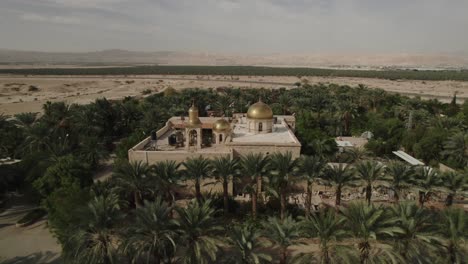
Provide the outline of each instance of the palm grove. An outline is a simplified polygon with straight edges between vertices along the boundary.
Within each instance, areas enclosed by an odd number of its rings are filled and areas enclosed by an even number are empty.
[[[140,99],[129,97],[115,103],[101,98],[88,105],[45,104],[41,115],[28,113],[0,117],[1,144],[0,156],[21,159],[20,163],[1,166],[0,188],[2,196],[13,190],[21,190],[47,211],[49,227],[62,245],[64,258],[71,263],[173,263],[271,263],[464,263],[466,256],[467,217],[465,212],[452,204],[465,197],[468,160],[468,103],[457,104],[455,96],[451,103],[405,97],[362,86],[314,85],[302,84],[297,89],[222,89],[212,90],[188,89],[178,92],[172,89]],[[301,159],[293,160],[289,154],[274,153],[270,155],[250,154],[234,160],[224,156],[210,161],[201,157],[188,160],[181,164],[169,161],[152,165],[127,162],[127,150],[155,129],[162,127],[169,116],[181,116],[194,97],[201,111],[208,106],[228,116],[234,112],[243,112],[260,97],[272,107],[275,114],[296,114],[296,134],[303,146]],[[342,135],[358,135],[371,130],[374,136],[364,148],[339,153],[333,138]],[[435,168],[441,163],[456,168],[454,172],[442,173],[435,169],[409,166],[393,159],[391,152],[401,148]],[[317,185],[328,185],[335,195],[335,206],[313,210],[311,199]],[[113,156],[114,174],[109,180],[93,181],[93,173]],[[298,182],[305,182],[306,203],[303,209],[288,203],[288,197],[296,191]],[[217,180],[223,187],[222,194],[202,193],[201,182],[205,179]],[[375,189],[391,190],[395,193],[393,203],[376,203],[372,196]],[[236,202],[226,189],[231,182],[251,197],[247,203]],[[364,190],[363,200],[345,201],[341,198],[356,188]],[[438,199],[444,201],[445,209],[432,208],[427,204]],[[416,201],[406,201],[405,196],[410,191],[418,195]],[[194,183],[194,192],[184,187],[188,179]]]

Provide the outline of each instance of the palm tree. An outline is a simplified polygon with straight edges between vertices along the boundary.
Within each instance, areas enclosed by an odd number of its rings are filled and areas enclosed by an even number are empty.
[[[217,99],[217,100],[214,105],[215,110],[216,110],[221,113],[222,113],[222,115],[227,117],[230,116],[230,112],[232,101],[232,99],[227,96],[219,96]]]
[[[121,247],[123,252],[130,256],[133,263],[153,263],[158,264],[165,259],[169,260],[173,257],[176,247],[175,240],[176,236],[175,227],[175,221],[170,216],[172,209],[160,196],[153,202],[146,202],[144,207],[136,209],[136,221],[126,230]]]
[[[332,259],[335,259],[340,257],[334,249],[336,247],[337,247],[336,243],[345,237],[348,233],[343,227],[346,219],[337,214],[334,210],[328,209],[324,210],[310,216],[310,218],[306,218],[302,223],[302,228],[308,236],[319,239],[320,251],[320,263],[324,264],[328,264],[332,263]]]
[[[466,263],[466,261],[468,254],[467,250],[465,246],[466,242],[468,225],[467,220],[466,213],[462,209],[456,208],[448,208],[443,211],[442,216],[442,220],[439,226],[440,231],[444,238],[442,242],[443,247],[450,258],[447,260],[442,259],[440,263],[443,261],[447,263],[455,263],[457,264]]]
[[[302,156],[299,165],[300,171],[304,178],[307,182],[307,196],[305,210],[306,208],[306,218],[310,215],[311,206],[312,202],[312,197],[313,191],[312,189],[314,181],[321,177],[326,167],[326,161],[321,157],[316,155],[314,156]]]
[[[356,179],[354,171],[351,167],[343,164],[337,165],[331,165],[326,168],[324,178],[328,183],[332,184],[335,188],[336,197],[335,204],[338,207],[341,203],[341,198],[342,188],[346,186],[351,185]]]
[[[357,175],[366,183],[366,199],[368,203],[369,206],[371,202],[372,192],[372,188],[375,182],[379,180],[383,180],[384,178],[383,169],[383,165],[382,165],[375,161],[364,161],[359,163],[355,166]]]
[[[361,202],[353,202],[346,208],[342,208],[341,212],[347,220],[346,223],[346,227],[358,241],[358,249],[360,253],[360,263],[398,263],[398,256],[383,243],[385,236],[390,237],[403,233],[403,230],[394,224],[397,222],[398,218],[390,216],[383,207],[365,204]],[[377,239],[381,245],[377,246]]]
[[[270,184],[273,188],[274,192],[280,199],[280,219],[284,220],[286,213],[286,209],[288,189],[290,186],[296,179],[294,174],[295,174],[298,167],[298,159],[293,159],[291,152],[284,153],[275,153],[271,156],[270,163]]]
[[[241,157],[241,169],[244,175],[250,177],[252,183],[246,189],[250,191],[252,198],[252,217],[256,220],[257,212],[257,200],[258,196],[261,192],[262,179],[266,173],[266,170],[269,163],[268,157],[260,153],[256,154],[250,153]]]
[[[389,183],[389,187],[394,193],[394,202],[398,204],[401,190],[409,188],[411,180],[414,174],[414,170],[413,167],[407,165],[401,162],[392,162],[385,168],[385,172],[388,177],[387,182]]]
[[[232,257],[230,257],[230,263],[241,264],[250,264],[267,263],[271,263],[272,259],[270,255],[262,252],[262,249],[271,245],[265,241],[260,239],[261,233],[251,225],[235,225],[229,233],[228,241],[233,247]]]
[[[320,119],[321,114],[323,111],[323,109],[325,109],[329,103],[329,96],[323,92],[319,91],[317,92],[312,94],[311,101],[312,108],[317,112],[317,119],[321,120]]]
[[[63,248],[65,259],[70,263],[77,263],[104,264],[117,263],[117,250],[114,243],[117,237],[116,231],[113,229],[117,222],[123,219],[123,215],[120,209],[118,197],[114,194],[110,194],[112,195],[95,197],[88,205],[88,207],[81,213],[82,219],[79,226],[73,228],[71,234],[65,243]]]
[[[285,264],[287,260],[288,254],[288,247],[293,245],[298,244],[297,239],[301,237],[300,226],[290,215],[283,220],[277,218],[271,217],[265,222],[263,224],[265,235],[268,238],[275,244],[279,247],[280,253],[280,264]]]
[[[344,153],[346,158],[346,162],[350,163],[354,163],[362,161],[372,155],[372,152],[371,152],[364,147],[359,147],[357,148],[353,147],[351,148],[346,148],[344,149]]]
[[[442,180],[440,176],[436,170],[429,167],[420,167],[416,172],[414,179],[413,178],[412,183],[419,191],[419,203],[422,208],[424,205],[441,185],[442,185]]]
[[[446,141],[444,145],[444,149],[443,154],[444,154],[456,161],[462,167],[468,166],[468,133],[467,133],[460,132],[455,134]]]
[[[342,119],[344,130],[344,134],[349,136],[350,132],[351,124],[351,120],[354,119],[357,114],[357,106],[348,100],[344,100],[339,102],[339,117],[341,121]]]
[[[179,169],[181,164],[174,161],[161,161],[151,166],[152,174],[155,178],[155,184],[158,191],[163,198],[168,202],[170,207],[174,203],[175,197],[175,189],[179,186],[178,182],[181,177],[181,173]]]
[[[212,162],[213,174],[217,179],[217,180],[221,182],[223,187],[223,196],[224,210],[224,214],[227,215],[229,211],[229,204],[228,183],[232,178],[232,184],[234,184],[234,176],[237,175],[240,167],[237,159],[233,159],[228,155],[224,156],[215,158]]]
[[[338,148],[336,143],[334,139],[314,139],[316,140],[312,140],[308,145],[313,150],[313,154],[321,157],[326,159],[327,158],[332,156],[337,152]]]
[[[401,228],[403,232],[398,235],[395,240],[395,247],[397,251],[405,261],[405,263],[431,263],[431,259],[430,253],[436,250],[434,243],[437,239],[433,223],[434,216],[433,213],[423,208],[418,207],[415,203],[409,202],[405,202],[396,204],[391,208],[394,216],[398,218],[397,222],[397,226]]]
[[[209,160],[201,156],[194,158],[190,158],[182,164],[185,166],[185,172],[186,176],[190,179],[195,179],[195,194],[197,201],[201,202],[202,198],[200,181],[201,183],[201,179],[208,178],[211,170],[211,164]]]
[[[151,188],[147,185],[150,180],[150,168],[147,163],[143,163],[142,161],[135,162],[121,161],[123,162],[117,165],[113,177],[117,183],[121,187],[127,191],[131,192],[133,195],[135,207],[142,207],[142,194]]]
[[[84,137],[81,141],[82,143],[79,150],[79,153],[83,160],[90,164],[92,168],[97,168],[98,164],[99,166],[99,161],[100,161],[109,157],[109,153],[105,148],[99,138],[95,136],[91,136],[89,137]]]
[[[449,192],[449,193],[446,200],[446,205],[450,207],[453,203],[453,199],[456,195],[458,191],[462,191],[467,189],[468,188],[467,181],[467,175],[457,172],[450,172],[443,174],[443,178],[442,183],[443,181],[444,186]]]
[[[37,114],[39,113],[28,112],[23,113],[17,114],[14,116],[18,126],[25,128],[30,128],[37,120]]]
[[[219,234],[223,229],[220,222],[216,219],[214,217],[216,210],[211,207],[211,200],[198,203],[192,201],[187,208],[177,208],[177,210],[179,217],[176,222],[180,236],[180,244],[182,248],[181,250],[184,254],[180,257],[180,262],[184,264],[206,264],[216,261],[217,253],[222,245],[222,241]]]

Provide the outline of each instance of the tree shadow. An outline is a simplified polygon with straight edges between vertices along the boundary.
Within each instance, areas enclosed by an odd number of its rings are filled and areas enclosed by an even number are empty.
[[[19,256],[9,259],[4,260],[0,263],[5,264],[35,264],[39,263],[50,264],[59,264],[63,263],[60,257],[60,253],[55,253],[48,251],[44,252],[38,252],[30,254],[26,256]]]
[[[14,225],[13,223],[3,223],[1,224],[0,225],[0,229],[2,229],[2,228]]]

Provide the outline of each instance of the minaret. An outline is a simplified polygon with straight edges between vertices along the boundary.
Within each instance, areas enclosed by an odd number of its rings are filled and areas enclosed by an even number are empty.
[[[193,99],[192,104],[192,105],[189,109],[189,119],[187,123],[186,124],[185,130],[185,134],[186,140],[185,147],[188,151],[191,147],[198,149],[201,149],[202,139],[202,124],[199,118],[199,113],[198,109],[195,105],[195,103]]]

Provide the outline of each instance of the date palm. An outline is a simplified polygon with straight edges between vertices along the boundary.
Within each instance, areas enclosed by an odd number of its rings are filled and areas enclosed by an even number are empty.
[[[271,263],[272,259],[270,255],[263,252],[262,251],[263,248],[270,246],[269,242],[261,239],[261,234],[254,226],[248,225],[235,225],[229,233],[228,242],[233,248],[233,256],[229,257],[228,263],[237,264],[250,264],[267,263]]]
[[[368,151],[365,147],[360,147],[356,148],[355,147],[351,148],[345,148],[344,150],[344,154],[346,158],[346,162],[351,163],[355,163],[360,162],[364,160],[372,155],[372,152]]]
[[[279,247],[280,252],[279,263],[282,264],[286,264],[288,256],[288,248],[293,245],[299,244],[297,239],[301,237],[300,226],[290,215],[283,220],[277,219],[279,218],[269,217],[267,221],[263,223],[264,231],[265,236],[271,240],[275,244]]]
[[[335,204],[338,207],[341,203],[341,196],[343,187],[352,185],[356,180],[355,172],[351,167],[343,164],[337,165],[329,165],[325,170],[324,179],[335,188],[336,197]]]
[[[374,184],[378,181],[384,179],[383,170],[384,166],[375,161],[363,161],[355,165],[357,175],[366,185],[366,200],[370,206],[372,195],[372,189]]]
[[[158,264],[165,260],[170,260],[173,256],[176,249],[176,242],[175,221],[170,217],[172,209],[160,196],[153,202],[146,202],[144,207],[136,209],[136,219],[126,231],[121,248],[124,253],[129,256],[133,263],[151,263]]]
[[[321,264],[329,264],[333,262],[332,260],[340,258],[338,252],[334,249],[338,247],[337,242],[341,241],[348,233],[343,227],[346,219],[331,209],[326,209],[310,216],[310,218],[307,218],[301,223],[303,231],[309,236],[313,238],[317,238],[319,240],[320,250],[320,254],[319,258]]]
[[[112,195],[95,197],[81,213],[82,219],[79,226],[74,227],[68,239],[63,246],[63,254],[68,263],[79,263],[102,264],[118,263],[117,259],[118,255],[117,249],[114,244],[117,238],[117,233],[114,228],[117,223],[124,218],[120,209],[118,197],[112,193]]]
[[[437,249],[434,245],[434,241],[437,241],[437,234],[433,224],[434,213],[418,206],[414,203],[410,202],[405,202],[394,205],[391,209],[394,216],[398,218],[396,225],[404,231],[398,234],[395,240],[395,249],[407,263],[431,263],[432,261],[429,253],[433,252]]]
[[[462,191],[468,189],[468,175],[463,173],[457,172],[449,172],[442,175],[443,179],[442,181],[444,186],[448,191],[449,192],[446,200],[446,205],[450,207],[453,203],[453,199],[457,194],[457,192]]]
[[[468,236],[468,221],[467,214],[462,209],[456,208],[448,208],[443,211],[442,216],[442,220],[439,226],[440,232],[444,238],[442,242],[443,247],[445,252],[448,254],[449,258],[447,259],[441,259],[439,263],[454,263],[458,264],[465,263],[468,255],[468,251],[466,248],[466,239]]]
[[[360,263],[364,264],[371,263],[400,263],[398,255],[393,252],[385,243],[385,238],[390,238],[395,236],[395,235],[403,233],[402,229],[396,225],[398,218],[391,216],[383,207],[379,206],[370,205],[360,202],[353,202],[346,208],[342,208],[341,212],[346,219],[346,227],[358,241],[358,247]]]
[[[284,153],[275,153],[271,156],[270,163],[270,186],[274,189],[276,194],[278,194],[280,201],[280,219],[283,221],[286,215],[286,211],[287,197],[290,185],[298,179],[295,176],[298,166],[298,159],[293,159],[291,152]]]
[[[252,217],[256,220],[257,212],[257,200],[258,196],[261,192],[262,179],[266,173],[269,162],[268,157],[260,153],[256,154],[250,153],[246,155],[241,157],[241,167],[242,173],[246,176],[250,178],[251,184],[245,187],[251,193],[252,199],[251,197],[252,207]]]
[[[14,116],[17,125],[24,128],[30,128],[37,120],[37,115],[38,113],[29,112],[25,112],[23,113],[17,114]]]
[[[179,185],[179,181],[181,178],[181,172],[179,169],[181,164],[174,161],[161,161],[151,166],[152,174],[155,179],[155,185],[157,190],[171,207],[175,200],[175,190]]]
[[[460,132],[455,134],[447,140],[444,144],[444,149],[443,154],[444,154],[457,162],[462,167],[468,166],[468,133],[464,133]]]
[[[205,264],[215,262],[217,258],[217,254],[223,242],[220,238],[221,234],[220,233],[223,229],[219,220],[214,217],[216,210],[212,208],[210,200],[199,202],[191,202],[187,208],[176,208],[179,216],[176,221],[177,229],[180,236],[180,242],[181,250],[184,254],[180,258],[180,263],[187,264]]]
[[[394,199],[395,203],[399,202],[400,195],[402,190],[407,189],[411,187],[411,180],[415,173],[414,168],[401,162],[396,161],[391,163],[385,168],[385,172],[387,179],[388,186],[394,193]]]
[[[234,178],[238,173],[240,168],[239,163],[237,159],[233,159],[228,155],[224,156],[215,158],[212,162],[213,173],[212,173],[215,178],[222,183],[223,189],[223,200],[224,214],[227,215],[229,211],[229,205],[228,198],[229,200],[228,188],[228,184],[231,179],[233,185],[235,180]]]
[[[422,208],[424,205],[442,184],[442,180],[439,174],[436,170],[429,167],[421,167],[416,170],[414,180],[413,178],[412,183],[419,192],[419,203]]]
[[[210,176],[211,168],[211,162],[207,159],[201,156],[194,158],[190,158],[182,164],[186,167],[184,172],[187,178],[195,180],[194,186],[195,184],[195,195],[198,202],[201,202],[202,198],[201,189],[201,180],[208,178]]]
[[[314,181],[315,181],[322,176],[324,171],[326,167],[326,161],[321,157],[317,155],[313,156],[302,156],[299,165],[300,171],[304,178],[307,182],[307,190],[306,207],[305,205],[306,213],[306,217],[310,215],[311,206],[312,202],[312,197],[313,191],[312,189]]]
[[[133,195],[135,207],[141,207],[143,198],[141,195],[151,187],[147,184],[150,180],[150,168],[147,163],[143,163],[142,161],[133,162],[123,161],[119,164],[117,164],[113,177],[113,178],[119,186],[127,191],[131,192]]]

